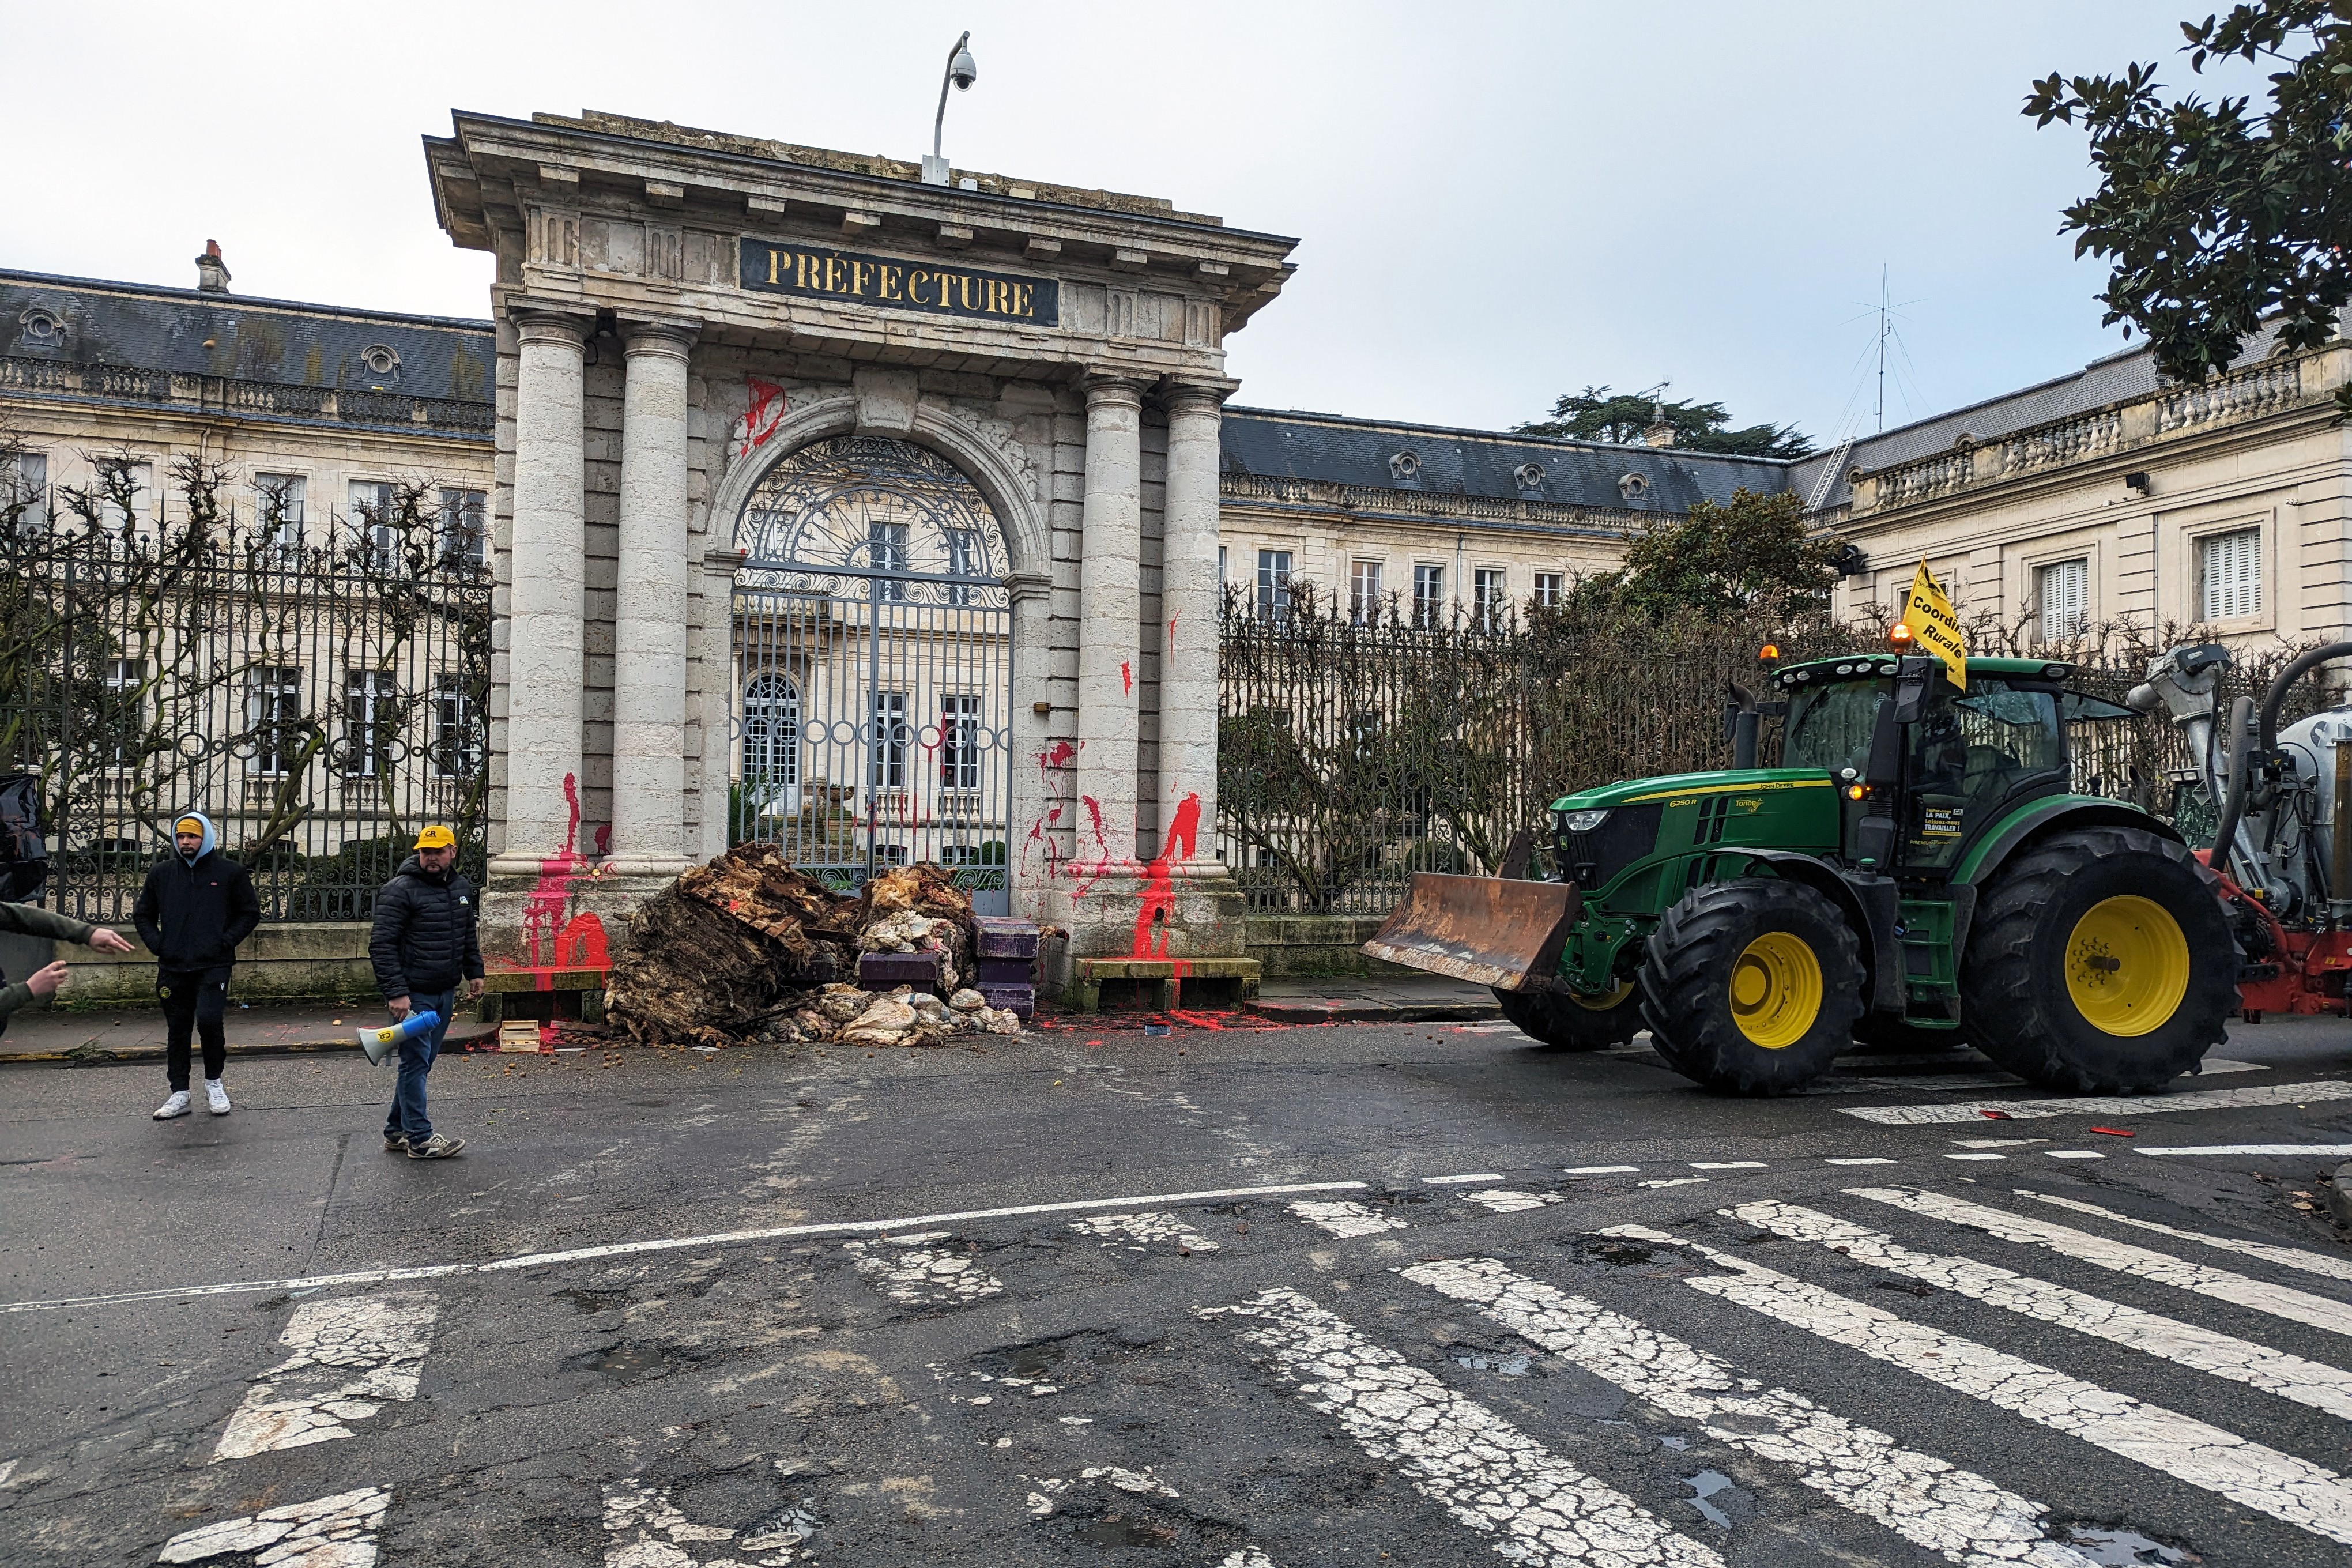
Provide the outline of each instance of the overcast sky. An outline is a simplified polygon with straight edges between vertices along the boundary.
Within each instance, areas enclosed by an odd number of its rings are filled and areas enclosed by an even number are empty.
[[[1540,416],[1557,394],[1597,383],[1725,401],[1739,423],[1794,420],[1819,440],[1874,421],[1875,310],[1883,263],[1899,308],[1885,398],[1888,426],[2054,375],[2123,344],[2093,300],[2104,273],[2056,233],[2061,207],[2092,187],[2079,132],[2034,129],[2017,110],[2031,78],[2160,58],[2168,83],[2193,80],[2176,51],[2189,0],[1979,0],[1969,6],[1698,0],[1675,5],[930,4],[505,4],[44,5],[0,5],[0,50],[12,61],[1,140],[14,191],[0,211],[0,266],[188,286],[203,239],[221,241],[238,292],[410,311],[484,316],[488,258],[453,248],[434,225],[418,137],[448,132],[452,107],[513,116],[591,108],[909,160],[927,150],[940,67],[958,30],[970,27],[981,80],[950,104],[946,151],[958,166],[1158,195],[1241,226],[1299,237],[1297,278],[1231,345],[1244,403],[1482,427]]]

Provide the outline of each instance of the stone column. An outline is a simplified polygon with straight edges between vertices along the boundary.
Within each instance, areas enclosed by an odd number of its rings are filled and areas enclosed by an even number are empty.
[[[1142,387],[1134,380],[1095,374],[1086,380],[1087,415],[1080,584],[1075,842],[1068,871],[1079,880],[1135,875],[1139,738],[1135,668],[1139,650],[1139,442]]]
[[[626,331],[619,511],[618,601],[615,618],[611,871],[655,877],[675,875],[691,864],[683,841],[688,614],[688,362],[695,327],[673,323],[634,325]]]
[[[506,789],[502,849],[490,867],[492,876],[534,877],[545,859],[576,851],[576,810],[567,799],[567,785],[576,792],[583,753],[583,321],[554,313],[527,313],[520,316],[508,620]]]
[[[1195,824],[1194,843],[1189,854],[1176,842],[1177,875],[1215,875],[1223,870],[1215,859],[1219,604],[1216,554],[1219,536],[1221,407],[1225,387],[1181,383],[1165,394],[1169,422],[1164,511],[1160,722],[1160,820],[1176,827]]]

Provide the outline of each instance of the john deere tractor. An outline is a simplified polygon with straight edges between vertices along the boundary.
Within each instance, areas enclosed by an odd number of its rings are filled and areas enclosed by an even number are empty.
[[[1507,1016],[1537,1039],[1564,1051],[1608,1047],[1647,1026],[1658,1054],[1687,1078],[1721,1091],[1771,1095],[1802,1089],[1857,1041],[1896,1049],[1967,1042],[2030,1081],[2076,1092],[2149,1091],[2198,1067],[2236,1005],[2237,952],[2210,875],[2168,826],[2123,802],[2072,794],[2067,723],[2129,718],[2131,710],[2065,687],[2069,666],[2030,659],[1970,658],[1962,689],[1932,657],[1891,653],[1813,659],[1778,671],[1779,701],[1740,701],[1733,770],[1639,779],[1567,795],[1551,805],[1550,873],[1542,880],[1423,875],[1366,951],[1375,956],[1493,985]],[[1785,716],[1782,767],[1753,767],[1759,716]]]

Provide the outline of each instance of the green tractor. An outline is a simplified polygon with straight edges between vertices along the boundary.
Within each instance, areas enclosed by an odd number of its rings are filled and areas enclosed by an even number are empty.
[[[1552,1048],[1584,1051],[1623,1043],[1646,1025],[1659,1056],[1695,1082],[1728,1093],[1777,1094],[1803,1089],[1854,1045],[1927,1049],[1966,1042],[2029,1081],[2078,1093],[2150,1091],[2197,1068],[2235,1007],[2239,956],[2210,874],[2169,826],[2124,802],[2072,794],[2068,722],[2129,718],[2131,710],[2065,687],[2068,665],[2016,658],[1970,658],[1963,690],[1932,656],[1866,653],[1806,661],[1777,672],[1780,700],[1761,705],[1739,693],[1733,770],[1640,779],[1570,795],[1551,805],[1551,872],[1543,881],[1423,875],[1365,951],[1374,956],[1492,985],[1510,1021]],[[1758,722],[1783,715],[1783,766],[1754,768]]]

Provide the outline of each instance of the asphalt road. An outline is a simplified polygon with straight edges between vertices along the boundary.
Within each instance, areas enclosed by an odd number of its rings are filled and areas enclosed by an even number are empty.
[[[233,1062],[234,1114],[155,1124],[152,1067],[0,1068],[0,1563],[25,1564],[918,1564],[1716,1563],[2168,1563],[2338,1565],[2352,1558],[2352,1245],[2311,1203],[2352,1138],[2352,1027],[2294,1020],[2237,1030],[2222,1069],[2129,1105],[2063,1108],[1969,1059],[1853,1058],[1825,1091],[1772,1103],[1709,1098],[1643,1053],[1548,1055],[1501,1026],[1055,1031],[961,1050],[446,1059],[433,1077],[436,1124],[469,1141],[462,1160],[413,1163],[379,1149],[389,1075],[353,1057]],[[2151,1152],[2291,1144],[2306,1152]]]

